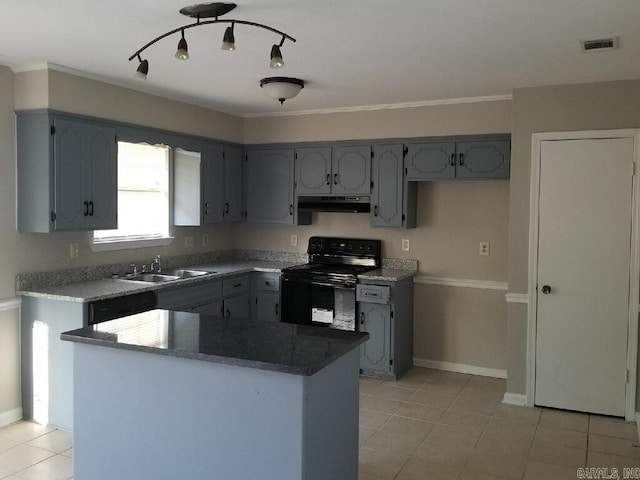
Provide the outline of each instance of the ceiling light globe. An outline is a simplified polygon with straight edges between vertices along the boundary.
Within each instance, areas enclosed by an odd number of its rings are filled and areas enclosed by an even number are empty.
[[[260,87],[270,96],[278,100],[282,105],[286,99],[287,100],[297,96],[305,84],[303,80],[289,77],[268,77],[260,80]]]

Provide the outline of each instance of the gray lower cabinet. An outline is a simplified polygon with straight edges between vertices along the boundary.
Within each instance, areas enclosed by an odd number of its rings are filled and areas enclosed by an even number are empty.
[[[174,156],[173,224],[181,226],[197,226],[208,224],[239,222],[242,220],[242,151],[239,147],[217,144],[204,144],[201,152],[192,152],[176,149]]]
[[[508,179],[510,175],[510,137],[506,135],[495,135],[478,137],[450,139],[451,140],[438,139],[407,143],[407,152],[405,160],[405,167],[406,179],[410,181],[438,180],[447,179]]]
[[[252,274],[253,280],[253,287],[252,318],[261,321],[280,321],[280,273],[262,272],[256,272]]]
[[[193,285],[183,286],[175,288],[165,288],[157,291],[156,296],[157,308],[171,310],[205,314],[210,315],[222,315],[222,281],[218,280],[212,280]]]
[[[363,374],[385,378],[398,379],[413,366],[413,278],[408,278],[394,282],[365,280],[357,285],[356,296],[358,303],[359,319],[360,323],[359,330],[369,332],[370,338],[361,346],[360,355],[360,367]]]
[[[416,224],[416,206],[417,184],[405,182],[403,172],[404,148],[402,144],[382,144],[373,146],[371,192],[371,227],[396,227],[413,228]]]
[[[115,128],[107,124],[46,112],[18,112],[16,120],[17,132],[17,156],[18,230],[28,232],[46,232],[72,230],[112,229],[117,227],[117,148]]]
[[[370,195],[371,145],[355,145],[350,146],[303,147],[295,149],[295,157],[296,195],[326,195],[347,196]]]
[[[249,319],[251,314],[250,303],[250,293],[249,289],[250,285],[248,273],[237,276],[224,279],[222,283],[223,301],[223,316],[232,318]]]

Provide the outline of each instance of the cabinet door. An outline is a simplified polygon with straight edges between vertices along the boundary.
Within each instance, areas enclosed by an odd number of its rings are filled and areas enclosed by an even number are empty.
[[[226,146],[224,150],[224,205],[223,218],[224,222],[240,222],[242,218],[242,148]]]
[[[365,145],[363,146],[345,146],[333,148],[332,155],[332,193],[335,195],[344,195],[348,196],[359,195],[370,195],[371,161],[371,145]]]
[[[221,300],[218,300],[195,306],[188,310],[191,312],[209,316],[218,316],[222,315],[222,309],[223,305]]]
[[[249,293],[241,295],[232,297],[224,299],[223,312],[223,316],[233,318],[247,319],[250,317],[249,298]]]
[[[250,222],[262,223],[293,224],[294,217],[293,182],[294,152],[292,148],[252,150],[247,153],[245,165],[246,191],[246,219]]]
[[[117,147],[115,141],[115,129],[85,122],[58,118],[54,120],[55,132],[54,136],[55,206],[56,230],[76,230],[109,229],[117,227]]]
[[[403,223],[403,145],[374,145],[372,164],[371,223],[372,227],[401,227]]]
[[[455,169],[456,158],[454,142],[432,143],[411,143],[407,144],[407,154],[405,158],[406,175],[406,179],[415,181],[426,180],[451,179],[455,177],[456,170]]]
[[[295,149],[295,158],[296,194],[301,195],[317,194],[326,195],[331,193],[332,178],[331,171],[331,147],[306,147]]]
[[[89,198],[89,229],[117,229],[117,202],[118,192],[117,165],[117,143],[114,129],[105,127],[89,126],[83,146],[86,146],[86,158],[87,176],[85,180],[90,189]]]
[[[456,176],[459,178],[476,178],[499,179],[509,178],[510,172],[510,142],[507,140],[488,140],[484,141],[461,141],[456,143],[457,157]]]
[[[255,319],[261,321],[269,321],[280,322],[280,297],[279,293],[267,292],[257,292],[256,297],[256,314]]]
[[[220,223],[223,219],[224,205],[224,171],[225,163],[223,153],[223,146],[211,144],[207,144],[203,146],[201,167],[202,171],[201,187],[202,189],[202,222],[205,224]],[[197,188],[196,184],[191,188]]]
[[[369,333],[370,337],[366,342],[361,345],[360,356],[360,367],[365,370],[371,370],[388,372],[392,369],[390,368],[391,354],[391,334],[390,305],[385,305],[359,302],[360,316],[360,331],[364,331]]]

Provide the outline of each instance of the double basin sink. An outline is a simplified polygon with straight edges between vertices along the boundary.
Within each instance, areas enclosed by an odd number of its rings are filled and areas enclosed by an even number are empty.
[[[119,278],[120,280],[151,283],[160,283],[195,277],[217,273],[217,272],[189,269],[179,269],[175,270],[172,270],[165,273],[144,273],[133,275],[129,275]]]

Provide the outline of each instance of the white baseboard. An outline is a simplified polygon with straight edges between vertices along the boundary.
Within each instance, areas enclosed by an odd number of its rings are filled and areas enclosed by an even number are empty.
[[[21,407],[9,411],[0,413],[0,427],[2,427],[10,424],[22,419],[23,415],[22,409]]]
[[[527,396],[523,394],[518,394],[510,393],[506,392],[503,397],[503,403],[512,405],[521,406],[527,406]]]
[[[506,370],[493,369],[470,365],[456,363],[414,358],[414,366],[429,368],[448,371],[459,373],[463,373],[490,377],[506,379],[507,375]]]

